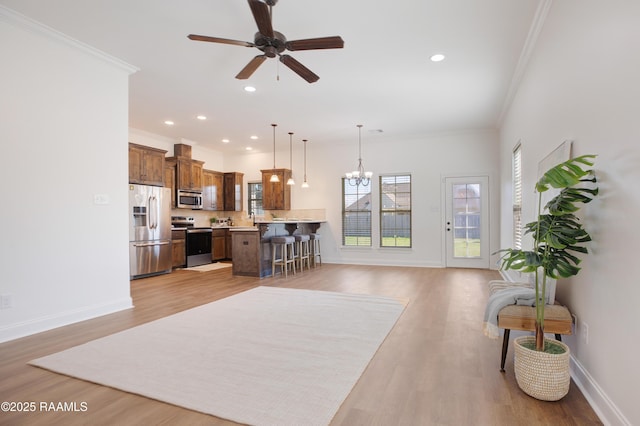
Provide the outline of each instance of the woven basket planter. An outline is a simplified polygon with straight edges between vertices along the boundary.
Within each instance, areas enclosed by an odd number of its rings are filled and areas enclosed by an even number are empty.
[[[537,399],[547,401],[556,401],[562,398],[568,393],[570,384],[569,360],[570,354],[569,347],[565,344],[556,340],[545,339],[545,341],[563,347],[565,352],[561,354],[551,354],[525,348],[522,343],[535,343],[535,336],[525,336],[514,339],[514,366],[516,379],[519,386],[525,393]]]

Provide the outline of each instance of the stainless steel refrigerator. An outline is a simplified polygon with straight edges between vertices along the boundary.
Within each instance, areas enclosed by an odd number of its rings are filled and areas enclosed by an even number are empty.
[[[171,230],[171,196],[170,189],[163,187],[129,184],[129,236],[130,278],[134,279],[146,276],[170,272],[172,265]]]

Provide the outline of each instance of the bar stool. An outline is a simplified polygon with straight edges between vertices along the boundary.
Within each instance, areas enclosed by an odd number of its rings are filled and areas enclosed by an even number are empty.
[[[310,234],[311,246],[311,257],[313,266],[316,267],[317,263],[322,264],[321,256],[320,239],[320,234],[314,233]]]
[[[302,234],[298,235],[294,235],[296,243],[296,250],[297,252],[295,256],[296,262],[298,264],[300,272],[301,270],[303,272],[305,261],[307,265],[307,269],[310,269],[310,235],[306,234]]]
[[[286,277],[288,272],[289,265],[291,265],[293,273],[295,274],[295,259],[294,255],[295,239],[293,236],[279,236],[271,238],[272,252],[272,276],[275,276],[276,271],[275,266],[281,266],[281,271]]]

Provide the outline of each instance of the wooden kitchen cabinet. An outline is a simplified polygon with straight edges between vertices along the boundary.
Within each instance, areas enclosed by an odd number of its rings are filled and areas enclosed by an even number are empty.
[[[169,158],[165,160],[164,173],[164,186],[171,189],[171,208],[176,208],[177,205],[176,200],[176,173],[177,165],[174,159]]]
[[[224,210],[224,173],[208,170],[203,170],[202,174],[203,176],[203,210],[216,211],[220,211]]]
[[[203,166],[204,162],[196,160],[178,157],[175,157],[177,165],[176,178],[176,185],[177,189],[182,190],[202,191],[203,187],[202,178]]]
[[[233,245],[232,232],[228,230],[227,229],[226,238],[226,258],[230,260],[234,259],[233,258]]]
[[[224,211],[242,211],[243,207],[243,173],[235,172],[224,173]]]
[[[212,229],[212,261],[222,260],[227,258],[227,236],[229,233],[228,229],[224,228],[220,229]]]
[[[186,231],[182,230],[172,230],[172,268],[182,267],[186,266]]]
[[[129,183],[159,186],[164,186],[164,177],[165,155],[167,151],[155,148],[129,143]]]
[[[233,243],[234,259],[232,269],[234,275],[258,277],[263,277],[271,275],[271,258],[270,243],[268,239],[263,240],[260,231],[256,229],[255,231],[231,231]]]
[[[290,210],[291,206],[291,191],[290,186],[286,184],[287,180],[291,177],[291,170],[287,169],[271,169],[267,170],[261,170],[262,174],[262,179],[263,199],[262,201],[264,210]],[[271,182],[270,179],[273,174],[277,174],[279,178],[279,182]]]

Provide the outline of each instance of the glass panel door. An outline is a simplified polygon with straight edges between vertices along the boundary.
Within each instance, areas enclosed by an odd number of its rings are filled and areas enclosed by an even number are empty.
[[[446,267],[463,267],[488,268],[490,258],[488,240],[489,236],[488,223],[488,178],[485,176],[475,177],[445,178],[446,192],[446,220],[445,227]]]

